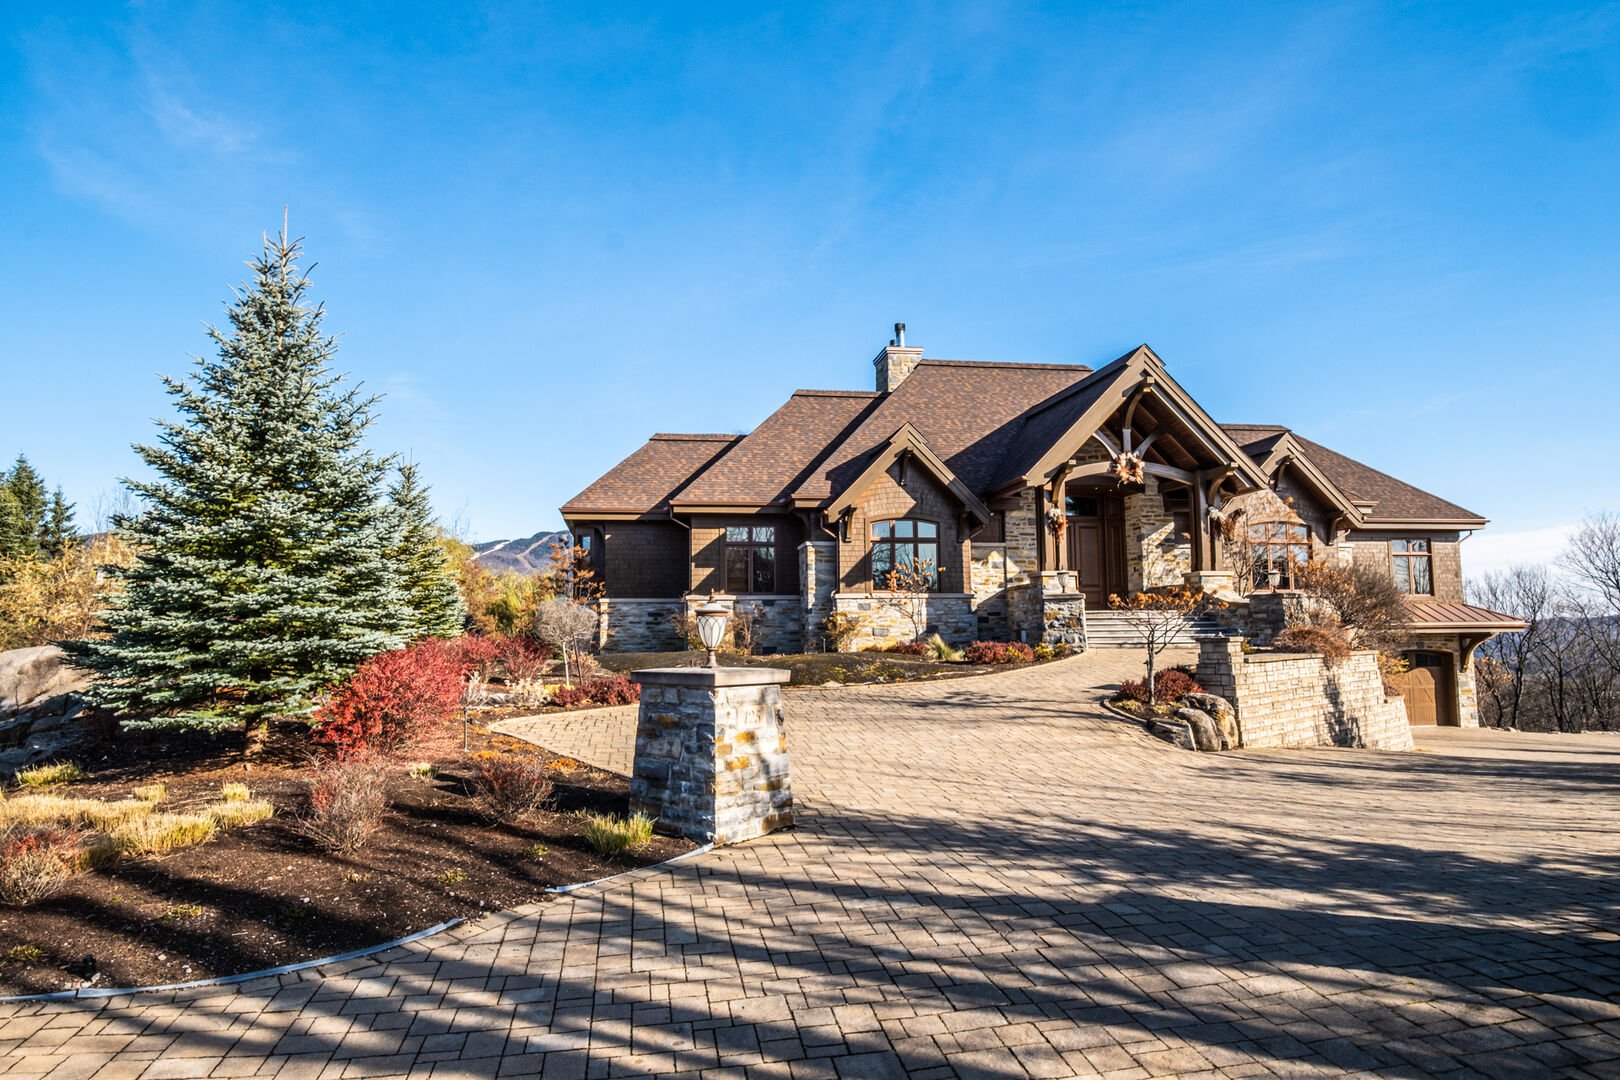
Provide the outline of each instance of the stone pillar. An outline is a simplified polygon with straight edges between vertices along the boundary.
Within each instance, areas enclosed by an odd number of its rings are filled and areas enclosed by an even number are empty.
[[[642,686],[630,798],[632,811],[658,818],[658,831],[716,844],[739,843],[795,822],[779,686],[788,682],[792,673],[782,669],[751,667],[747,668],[664,668],[634,672],[631,677]]]

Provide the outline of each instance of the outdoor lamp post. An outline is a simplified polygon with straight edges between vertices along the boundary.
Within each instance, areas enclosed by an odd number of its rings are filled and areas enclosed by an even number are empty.
[[[711,600],[695,610],[699,639],[708,653],[708,667],[717,668],[716,653],[723,641],[729,619],[729,611],[723,606]]]

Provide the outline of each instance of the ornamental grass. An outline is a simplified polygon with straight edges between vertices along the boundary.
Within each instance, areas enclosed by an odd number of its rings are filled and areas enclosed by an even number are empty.
[[[586,818],[584,837],[597,852],[606,856],[613,856],[643,847],[652,840],[654,820],[646,815],[638,813],[627,817],[618,817],[610,815],[592,814]]]

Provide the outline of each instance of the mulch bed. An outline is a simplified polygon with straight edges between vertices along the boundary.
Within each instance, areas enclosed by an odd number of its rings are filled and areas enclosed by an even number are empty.
[[[491,824],[475,806],[459,728],[453,727],[411,748],[407,760],[433,762],[439,774],[431,780],[411,779],[402,762],[389,786],[393,804],[380,831],[359,851],[346,855],[326,854],[299,832],[296,819],[307,803],[302,767],[308,750],[300,728],[274,731],[269,747],[246,766],[237,740],[162,735],[126,735],[81,743],[71,755],[88,777],[57,792],[74,797],[127,798],[135,785],[162,780],[170,791],[164,810],[187,809],[213,800],[224,781],[242,781],[277,807],[277,816],[161,858],[126,861],[78,876],[56,895],[27,908],[0,908],[0,994],[25,994],[76,988],[152,985],[234,974],[364,948],[449,920],[543,900],[545,887],[585,881],[663,860],[694,848],[689,841],[660,837],[631,857],[603,859],[584,841],[578,811],[626,813],[628,780],[541,752],[553,763],[553,806],[516,824]],[[470,749],[528,750],[521,743],[474,728]]]

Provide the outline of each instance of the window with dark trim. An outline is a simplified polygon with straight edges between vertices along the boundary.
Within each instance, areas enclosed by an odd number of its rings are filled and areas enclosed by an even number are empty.
[[[894,519],[872,523],[871,561],[873,586],[879,589],[889,588],[888,574],[914,565],[925,568],[928,572],[930,589],[937,589],[939,582],[939,544],[937,523],[920,519]]]
[[[774,526],[749,525],[745,526],[728,526],[725,530],[723,553],[724,587],[728,593],[775,593],[777,589],[776,561],[776,530]]]
[[[1161,495],[1164,508],[1171,520],[1172,539],[1178,543],[1190,543],[1192,536],[1190,491],[1184,488],[1162,490]]]
[[[1281,521],[1252,523],[1249,528],[1252,586],[1256,588],[1272,587],[1292,589],[1296,568],[1307,563],[1310,557],[1310,534],[1307,525]],[[1273,574],[1277,576],[1274,584],[1272,579]]]
[[[1430,542],[1426,539],[1390,540],[1390,550],[1395,583],[1398,589],[1404,593],[1422,595],[1432,595],[1434,591],[1432,574]]]

